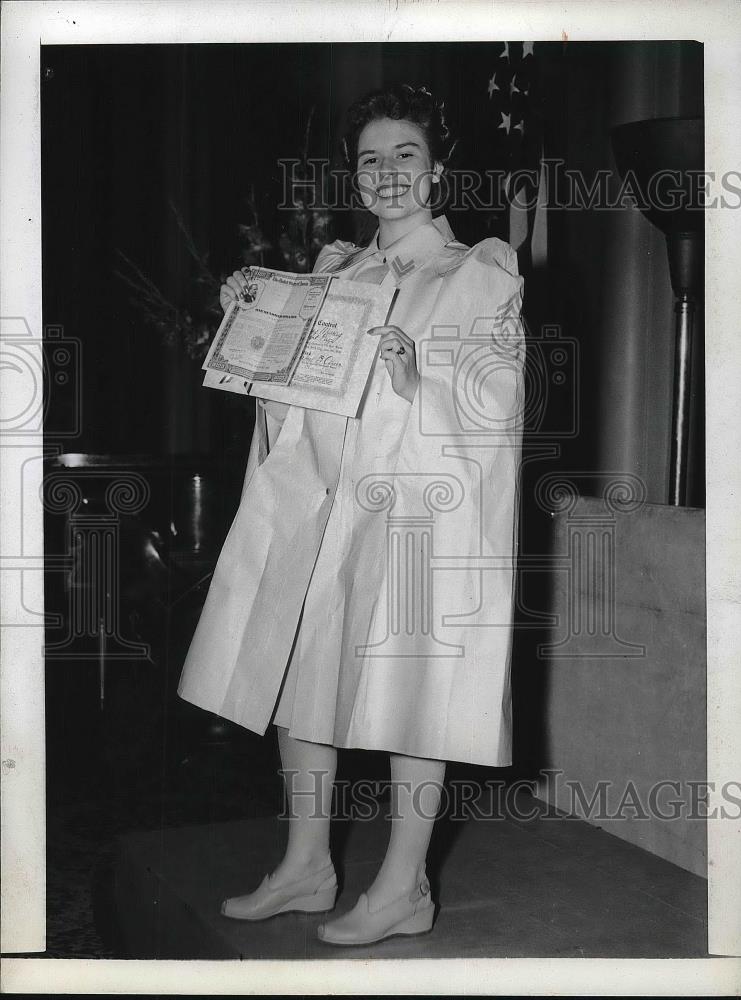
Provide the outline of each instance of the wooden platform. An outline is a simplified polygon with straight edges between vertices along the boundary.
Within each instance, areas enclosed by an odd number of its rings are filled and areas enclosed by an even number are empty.
[[[428,867],[439,911],[432,933],[414,938],[397,938],[372,946],[348,949],[331,947],[316,940],[316,927],[325,915],[286,914],[264,922],[247,924],[221,917],[219,909],[221,898],[251,891],[281,858],[285,823],[273,817],[128,835],[120,839],[116,875],[116,902],[124,952],[132,958],[229,959],[524,957],[701,957],[706,955],[706,881],[580,820],[539,818],[535,820],[491,819],[438,822]],[[386,847],[389,821],[381,817],[368,821],[336,821],[333,851],[341,885],[335,915],[349,910],[374,877]]]

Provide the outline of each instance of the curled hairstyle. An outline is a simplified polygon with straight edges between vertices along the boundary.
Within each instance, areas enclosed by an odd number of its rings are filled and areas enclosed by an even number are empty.
[[[347,113],[348,129],[341,143],[343,155],[347,166],[352,171],[356,169],[359,135],[369,122],[385,118],[410,121],[422,130],[433,162],[445,163],[451,154],[454,143],[451,139],[444,113],[444,103],[435,99],[426,86],[412,87],[406,83],[371,92],[352,104]]]

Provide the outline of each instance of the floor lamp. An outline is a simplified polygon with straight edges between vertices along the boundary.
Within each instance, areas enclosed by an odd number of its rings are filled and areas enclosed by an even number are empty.
[[[617,126],[610,131],[618,172],[625,183],[628,179],[641,196],[639,207],[645,216],[666,235],[671,284],[675,297],[675,350],[669,503],[676,506],[686,505],[687,496],[687,464],[689,432],[691,366],[694,314],[703,291],[704,215],[701,204],[704,136],[704,118],[664,118],[634,122]]]

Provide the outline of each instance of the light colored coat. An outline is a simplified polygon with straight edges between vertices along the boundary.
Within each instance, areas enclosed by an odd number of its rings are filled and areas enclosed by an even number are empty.
[[[186,700],[261,734],[272,719],[298,739],[498,766],[511,764],[510,660],[522,424],[524,343],[520,314],[522,291],[514,250],[500,240],[488,239],[470,249],[455,241],[444,217],[403,236],[387,253],[378,249],[377,238],[365,249],[338,240],[322,251],[315,269],[400,288],[390,321],[414,339],[421,380],[412,404],[394,393],[384,362],[377,360],[358,420],[291,406],[281,426],[258,411],[241,502],[222,551],[182,673],[178,694]]]

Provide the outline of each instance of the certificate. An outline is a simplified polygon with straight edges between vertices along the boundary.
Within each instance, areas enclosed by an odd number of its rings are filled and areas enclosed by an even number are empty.
[[[227,312],[204,364],[206,386],[356,418],[377,355],[378,339],[367,335],[368,328],[385,325],[396,290],[326,275],[296,276],[322,279],[327,283],[321,292],[322,298],[312,319],[308,319],[309,308],[314,306],[315,298],[304,307],[307,326],[299,326],[300,309],[291,314],[286,322],[282,314],[270,317],[249,309],[241,309],[237,320],[228,321],[236,312],[235,305]],[[252,341],[256,337],[263,341],[256,348]],[[252,269],[251,275],[266,269]]]
[[[231,304],[219,328],[202,367],[207,370],[234,375],[250,381],[268,381],[284,385],[288,383],[309,337],[330,283],[330,275],[302,275],[254,267],[250,271],[245,299]]]

